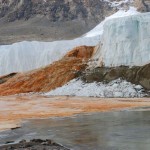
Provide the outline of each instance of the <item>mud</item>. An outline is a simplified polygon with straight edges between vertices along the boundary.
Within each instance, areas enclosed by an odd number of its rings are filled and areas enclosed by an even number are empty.
[[[59,117],[72,116],[78,114],[82,114],[97,112],[101,112],[117,110],[121,110],[125,109],[150,106],[150,98],[131,98],[127,99],[121,98],[117,99],[111,98],[103,98],[81,97],[69,97],[65,96],[47,97],[39,95],[33,94],[30,95],[24,95],[6,96],[0,97],[0,131],[5,130],[13,128],[20,127],[21,122],[26,119],[40,118]]]

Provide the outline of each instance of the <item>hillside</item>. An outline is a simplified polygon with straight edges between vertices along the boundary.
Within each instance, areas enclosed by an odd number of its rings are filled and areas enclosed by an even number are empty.
[[[0,44],[6,44],[24,40],[36,40],[49,41],[61,39],[67,39],[74,38],[81,35],[85,33],[91,29],[95,26],[107,16],[116,10],[112,7],[110,7],[108,2],[96,0],[86,0],[82,1],[78,0],[39,0],[2,0],[0,3]]]

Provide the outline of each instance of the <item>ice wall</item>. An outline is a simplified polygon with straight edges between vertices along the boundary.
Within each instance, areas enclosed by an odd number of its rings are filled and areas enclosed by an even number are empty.
[[[150,13],[146,13],[142,14],[139,14],[131,16],[129,16],[121,18],[111,19],[105,22],[104,26],[104,30],[101,43],[100,46],[96,52],[93,59],[97,58],[99,59],[98,64],[99,66],[103,62],[105,66],[118,66],[122,65],[135,66],[133,65],[139,66],[144,65],[148,63],[150,63]]]
[[[90,38],[82,37],[83,38],[79,38],[72,40],[65,41],[45,42],[36,42],[38,41],[30,42],[23,42],[17,43],[10,45],[6,45],[0,46],[0,76],[6,74],[13,72],[18,72],[27,71],[41,67],[52,63],[53,62],[58,60],[64,56],[68,51],[77,46],[85,45],[90,46],[95,46],[99,41],[99,37]]]

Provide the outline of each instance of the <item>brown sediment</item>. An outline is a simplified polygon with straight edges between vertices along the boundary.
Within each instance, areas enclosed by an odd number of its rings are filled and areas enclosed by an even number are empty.
[[[36,95],[25,95],[23,96],[8,96],[0,97],[0,130],[3,130],[13,128],[20,125],[21,120],[35,118],[59,117],[70,116],[83,113],[96,112],[108,111],[125,109],[130,108],[139,107],[150,106],[150,99],[148,98],[144,98],[136,99],[132,98],[128,99],[121,98],[117,99],[111,98],[107,99],[109,98],[102,99],[104,98],[76,97],[59,96],[55,97],[47,97]]]
[[[20,73],[16,74],[4,82],[5,83],[0,84],[0,95],[12,95],[21,93],[38,92],[47,92],[56,88],[62,86],[71,80],[77,77],[78,77],[78,71],[82,71],[86,68],[88,59],[91,57],[94,50],[94,47],[82,46],[74,48],[71,52],[70,52],[63,58],[61,60],[57,61],[52,64],[42,68],[24,73]],[[5,78],[10,76],[11,75],[7,75]]]
[[[91,58],[92,55],[94,50],[95,46],[78,46],[80,47],[76,47],[71,51],[66,54],[65,57],[72,57],[81,58],[88,59],[86,58]]]

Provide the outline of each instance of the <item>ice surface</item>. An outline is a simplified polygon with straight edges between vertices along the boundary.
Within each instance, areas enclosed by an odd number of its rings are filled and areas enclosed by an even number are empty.
[[[107,84],[101,83],[102,82],[96,83],[98,82],[89,83],[85,83],[80,80],[74,79],[67,84],[54,90],[49,92],[44,95],[46,95],[50,96],[51,95],[61,95],[78,96],[83,96],[90,97],[88,96],[97,97],[143,97],[144,95],[142,91],[143,91],[143,89],[140,85],[136,85],[132,84],[131,83],[124,80],[118,79],[111,82]]]
[[[10,45],[6,45],[0,46],[0,76],[6,74],[13,72],[18,72],[27,71],[41,67],[49,64],[62,58],[68,51],[77,46],[85,45],[90,46],[95,46],[99,41],[99,37],[90,38],[82,37],[84,38],[79,38],[72,40],[48,42],[39,42],[35,41],[31,42],[21,42]]]
[[[1,64],[0,71],[0,76],[6,74],[13,72],[22,72],[27,71],[41,67],[42,67],[53,62],[58,60],[62,58],[68,51],[77,46],[85,45],[90,46],[94,46],[98,44],[101,38],[101,36],[103,32],[103,26],[106,21],[113,18],[123,17],[124,16],[136,14],[138,12],[133,8],[131,7],[128,11],[120,10],[118,12],[107,18],[105,20],[84,36],[81,36],[83,37],[72,40],[64,41],[44,42],[32,41],[34,42],[23,42],[15,43],[11,45],[6,45],[0,46],[0,66]]]
[[[104,30],[103,34],[100,48],[97,51],[94,56],[95,60],[97,57],[99,60],[98,65],[103,61],[105,66],[118,66],[122,65],[131,66],[139,66],[144,65],[148,63],[150,63],[150,13],[146,13],[142,14],[139,14],[131,16],[124,17],[111,19],[106,21],[104,25]]]
[[[130,9],[128,11],[122,10],[117,11],[117,12],[110,16],[105,18],[106,19],[99,24],[93,29],[83,36],[88,37],[101,36],[103,33],[103,27],[106,21],[107,22],[109,20],[113,19],[114,18],[118,18],[128,16],[139,14],[139,12],[137,12],[136,8],[132,7],[130,7]]]

